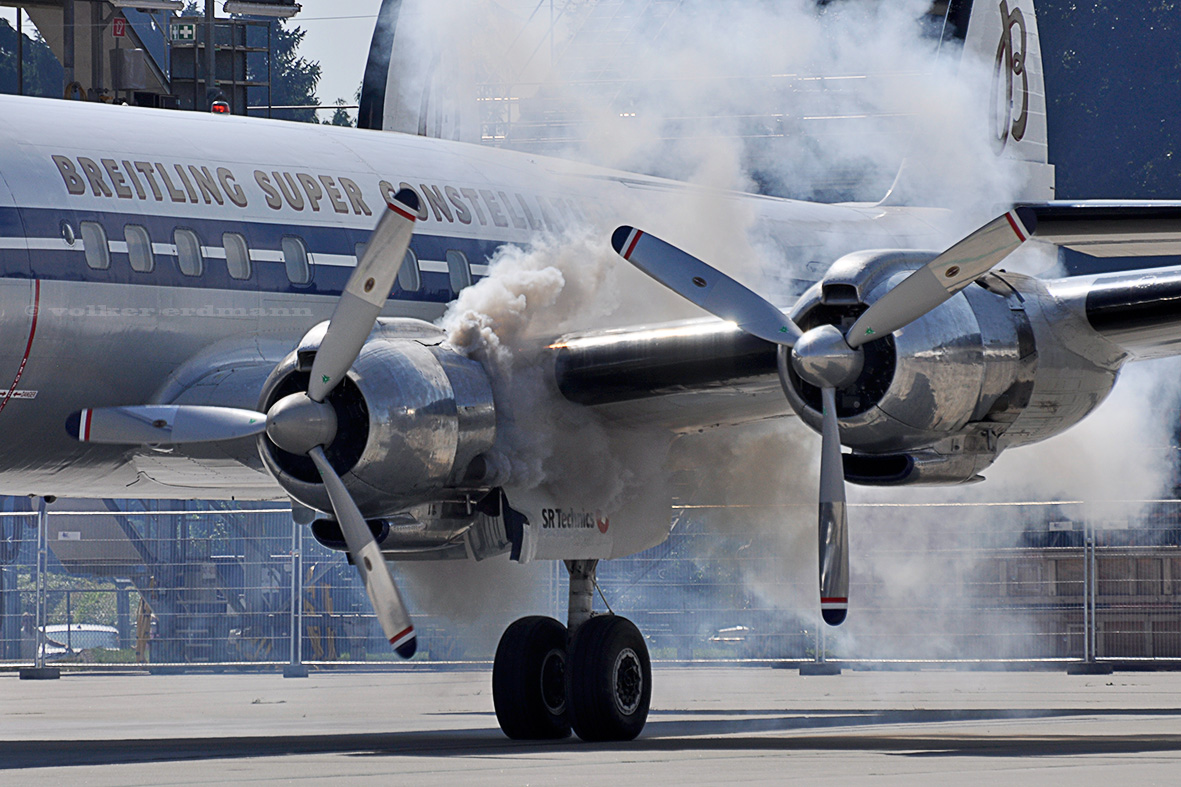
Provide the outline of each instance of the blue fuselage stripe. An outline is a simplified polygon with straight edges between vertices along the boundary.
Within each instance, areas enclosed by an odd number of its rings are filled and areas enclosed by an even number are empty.
[[[147,274],[131,270],[128,254],[112,251],[110,268],[99,271],[88,266],[82,252],[64,248],[0,249],[0,277],[50,280],[335,296],[341,293],[353,268],[343,265],[313,265],[311,283],[296,286],[288,280],[284,262],[253,259],[251,277],[241,280],[230,277],[224,258],[206,258],[203,274],[191,277],[180,272],[175,255],[156,253],[155,269]],[[82,220],[101,223],[110,241],[124,241],[126,225],[144,226],[154,244],[172,244],[174,229],[185,228],[195,231],[204,247],[221,247],[223,232],[243,234],[251,251],[280,252],[284,236],[301,237],[310,253],[353,257],[357,244],[367,242],[370,231],[346,226],[289,225],[235,220],[215,220],[112,212],[0,207],[0,239],[62,240],[64,223],[69,223],[77,236]],[[486,264],[503,242],[416,233],[410,246],[420,260],[444,261],[448,251],[461,251],[471,264]],[[447,302],[455,298],[447,272],[421,271],[421,289],[408,293],[395,286],[393,298],[412,301]]]

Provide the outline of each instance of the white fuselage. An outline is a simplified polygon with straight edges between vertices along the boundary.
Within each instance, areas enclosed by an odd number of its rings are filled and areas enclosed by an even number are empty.
[[[234,117],[5,97],[0,103],[0,438],[7,449],[0,458],[0,494],[162,497],[276,497],[282,493],[260,466],[212,451],[199,461],[165,452],[79,444],[64,433],[64,418],[79,408],[170,400],[198,358],[218,353],[256,363],[277,361],[310,326],[327,318],[389,195],[405,184],[416,190],[424,207],[411,247],[418,261],[418,289],[396,286],[385,314],[437,320],[467,275],[477,281],[488,273],[488,261],[503,244],[527,245],[537,236],[589,225],[606,239],[617,222],[641,223],[671,238],[716,242],[699,217],[721,211],[729,221],[718,223],[737,238],[756,233],[784,265],[818,261],[823,267],[845,250],[937,244],[930,221],[943,212],[816,204],[719,191],[557,160],[414,136]]]

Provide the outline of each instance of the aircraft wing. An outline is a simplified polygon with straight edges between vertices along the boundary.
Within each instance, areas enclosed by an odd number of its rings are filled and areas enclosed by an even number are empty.
[[[792,414],[780,390],[775,345],[741,331],[732,323],[708,317],[701,320],[565,335],[550,344],[559,391],[570,401],[595,408],[613,421],[661,426],[680,432],[749,422]],[[1093,329],[1140,359],[1181,353],[1181,268],[1151,268],[1127,273],[1062,279],[1049,282],[1049,292],[1085,317]],[[1014,212],[1023,224],[1020,239],[1046,243],[1101,257],[1150,257],[1181,254],[1181,202],[1113,201],[1058,201],[1018,206]]]

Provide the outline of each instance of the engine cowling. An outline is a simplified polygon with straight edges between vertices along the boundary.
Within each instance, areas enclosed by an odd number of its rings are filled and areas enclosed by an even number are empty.
[[[495,440],[495,412],[491,386],[483,367],[446,344],[443,332],[435,326],[416,320],[380,320],[344,380],[327,398],[337,415],[337,435],[324,452],[367,519],[388,516],[461,489],[479,489],[484,485],[486,472],[482,456]],[[332,510],[326,491],[310,459],[280,449],[264,434],[258,439],[262,461],[287,492],[300,503],[323,512]],[[309,371],[327,324],[314,327],[268,377],[260,398],[259,409],[266,412],[272,404],[290,393],[306,390]]]
[[[879,485],[963,483],[981,479],[979,475],[1005,447],[1032,442],[1056,434],[1081,419],[1105,397],[1114,383],[1119,362],[1094,362],[1063,345],[1061,321],[1070,317],[1056,312],[1039,281],[1010,274],[991,274],[891,336],[865,345],[863,372],[853,383],[836,391],[841,441],[854,452],[844,458],[847,481]],[[847,329],[865,309],[914,270],[934,258],[934,252],[860,252],[844,257],[798,301],[791,317],[804,331],[826,322]],[[820,390],[798,378],[784,350],[778,359],[781,378],[791,406],[813,429],[821,429]]]

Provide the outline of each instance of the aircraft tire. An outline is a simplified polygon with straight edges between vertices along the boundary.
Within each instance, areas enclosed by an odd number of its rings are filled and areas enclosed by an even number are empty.
[[[652,682],[650,659],[644,639],[637,627],[628,619],[613,615],[591,617],[577,629],[570,643],[566,677],[569,718],[574,731],[583,741],[626,741],[636,738],[644,727],[649,709]]]
[[[554,619],[542,616],[528,616],[520,619],[511,624],[500,639],[493,665],[493,697],[496,716],[501,729],[509,738],[523,740],[558,739],[570,736],[570,726],[567,716],[566,684],[565,675],[567,660],[566,626]]]

